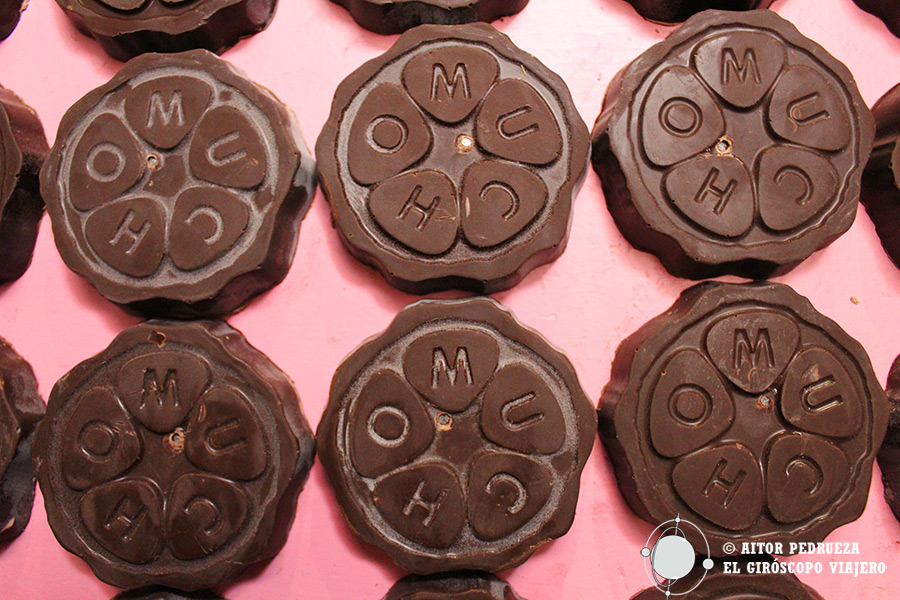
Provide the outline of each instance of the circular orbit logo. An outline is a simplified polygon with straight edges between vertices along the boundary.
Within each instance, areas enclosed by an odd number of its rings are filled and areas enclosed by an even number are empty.
[[[703,533],[695,524],[677,517],[660,524],[650,535],[645,545],[640,551],[644,559],[644,566],[648,576],[655,587],[665,593],[666,597],[685,595],[695,590],[703,581],[714,564],[710,554],[709,544]],[[705,558],[701,564],[704,570],[700,578],[690,589],[676,593],[671,591],[671,587],[679,580],[688,575],[695,565],[697,552],[685,536],[683,527],[690,527],[697,531],[705,546]]]

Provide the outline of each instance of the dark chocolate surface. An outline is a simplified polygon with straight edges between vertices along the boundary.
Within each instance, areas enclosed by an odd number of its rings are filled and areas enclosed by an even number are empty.
[[[429,576],[410,575],[398,581],[382,600],[523,600],[511,587],[508,583],[489,573],[473,572],[442,573]]]
[[[0,41],[4,40],[10,35],[17,25],[23,12],[27,6],[26,0],[0,0]]]
[[[192,593],[187,593],[167,588],[157,587],[151,587],[123,592],[115,596],[112,600],[226,600],[209,591],[204,591]]]
[[[888,405],[864,349],[832,321],[815,311],[807,300],[782,284],[704,284],[689,288],[668,311],[650,321],[619,346],[599,409],[600,435],[614,465],[619,487],[634,512],[655,525],[678,516],[697,525],[707,538],[713,556],[724,556],[723,543],[757,542],[793,542],[818,542],[839,526],[858,518],[866,505],[874,460],[887,426]]]
[[[683,597],[693,600],[823,600],[821,596],[812,588],[804,584],[793,574],[726,574],[722,572],[712,572],[692,591]],[[650,588],[633,596],[631,600],[665,600],[667,597],[664,592],[657,588]],[[671,598],[680,591],[676,582]]]
[[[423,24],[455,25],[479,21],[488,22],[520,12],[528,4],[528,0],[331,0],[347,9],[358,24],[367,29],[382,34],[397,34]]]
[[[123,61],[143,53],[154,52],[178,52],[201,48],[220,54],[234,45],[242,38],[253,35],[266,28],[274,16],[277,0],[56,0],[66,15],[81,32],[96,39],[110,56]]]
[[[873,120],[848,69],[771,10],[740,13],[709,11],[696,16],[630,64],[612,81],[593,132],[593,165],[601,179],[608,207],[620,230],[634,247],[655,254],[669,271],[678,276],[700,279],[729,274],[761,279],[786,272],[848,230],[856,214],[860,178],[872,145]]]
[[[342,82],[335,95],[331,113],[316,146],[320,180],[332,208],[333,221],[345,246],[360,260],[379,269],[392,285],[415,294],[456,287],[486,293],[512,287],[536,266],[560,256],[567,240],[573,199],[584,178],[589,148],[586,129],[563,81],[489,25],[479,23],[453,27],[423,26],[404,34],[387,53],[367,63]]]
[[[39,190],[39,172],[49,149],[40,120],[35,111],[13,92],[0,86],[0,284],[15,280],[21,276],[30,264],[44,207]]]
[[[297,497],[313,462],[314,440],[291,380],[232,328],[222,321],[150,321],[125,330],[101,353],[77,366],[57,383],[50,395],[48,414],[35,439],[35,464],[52,530],[63,546],[86,561],[100,579],[121,588],[160,585],[191,591],[216,586],[234,577],[243,567],[273,557],[285,543],[296,509]]]
[[[890,403],[890,414],[888,427],[884,442],[878,454],[878,463],[882,473],[885,499],[896,518],[900,521],[900,357],[893,363],[889,373],[886,388],[887,397]]]
[[[540,545],[567,532],[572,523],[581,473],[592,446],[594,414],[569,361],[534,331],[523,326],[493,300],[483,298],[460,301],[421,301],[401,311],[386,331],[367,341],[340,365],[333,379],[329,401],[319,427],[320,457],[350,525],[364,541],[378,546],[405,570],[420,574],[466,569],[497,571],[521,564]]]
[[[768,8],[775,0],[627,0],[641,16],[648,20],[667,24],[683,22],[693,15],[706,10],[713,9],[733,11],[741,11]]]
[[[893,0],[854,0],[855,4],[863,10],[880,18],[894,35],[900,37],[900,4]]]
[[[900,268],[900,143],[900,84],[890,90],[871,107],[876,123],[875,144],[863,175],[860,199],[874,224],[883,248],[894,264]]]
[[[38,391],[38,385],[31,367],[12,347],[6,340],[0,338],[0,542],[11,540],[21,534],[30,520],[34,497],[35,481],[31,462],[31,447],[35,429],[45,413],[45,405]]]
[[[251,81],[229,64],[203,49],[175,55],[150,54],[132,60],[109,82],[80,99],[63,117],[55,144],[41,176],[42,189],[53,224],[57,246],[68,267],[89,279],[105,297],[134,311],[153,316],[195,317],[221,315],[238,309],[256,295],[279,283],[286,275],[294,256],[300,224],[313,198],[314,166],[292,114],[269,92]]]

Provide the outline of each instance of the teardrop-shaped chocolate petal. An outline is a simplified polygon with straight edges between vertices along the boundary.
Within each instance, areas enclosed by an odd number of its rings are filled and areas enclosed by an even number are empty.
[[[392,84],[382,84],[368,93],[358,110],[351,126],[346,149],[346,158],[351,177],[361,184],[368,185],[391,178],[420,160],[431,148],[432,134],[421,113],[409,97],[399,86]]]
[[[547,186],[541,178],[522,166],[502,161],[488,159],[474,163],[465,172],[462,188],[462,226],[465,237],[474,247],[485,248],[501,244],[524,230],[539,213],[548,200]]]
[[[456,240],[459,220],[459,208],[453,183],[445,174],[434,170],[423,170],[401,174],[375,186],[369,194],[368,208],[377,223],[395,239],[413,250],[430,255],[440,254],[450,249]]]
[[[60,468],[66,484],[75,491],[87,489],[123,473],[140,458],[142,451],[140,439],[127,413],[109,389],[100,387],[90,390],[75,401],[71,414],[60,439]]]
[[[789,69],[780,77],[773,90],[768,111],[768,122],[774,132],[786,140],[821,150],[834,151],[842,149],[850,142],[853,131],[849,108],[839,91],[820,73],[806,66],[796,66]]]
[[[184,270],[194,270],[204,267],[232,250],[246,230],[250,217],[250,209],[237,195],[222,189],[205,186],[186,189],[176,200],[169,232],[170,238],[170,258],[177,267]]]
[[[176,480],[168,496],[166,508],[166,537],[168,545],[174,555],[181,560],[195,560],[210,555],[224,545],[241,529],[249,514],[249,503],[245,492],[233,482],[217,477],[188,473]]]
[[[769,90],[782,70],[786,57],[784,44],[772,35],[758,31],[749,31],[731,30],[726,33],[709,37],[696,48],[692,57],[693,66],[709,86],[725,100],[734,106],[740,108],[748,108],[757,104]]]
[[[468,520],[476,535],[482,540],[495,541],[513,534],[528,523],[548,501],[552,488],[551,475],[547,468],[533,459],[513,453],[484,452],[473,460],[469,476],[468,489]]]
[[[725,121],[715,99],[692,70],[681,66],[674,66],[666,69],[656,77],[643,103],[641,114],[641,127],[642,145],[647,158],[657,166],[669,166],[695,155],[712,146],[725,131]]]
[[[85,222],[85,234],[89,245],[104,262],[123,274],[137,278],[146,277],[156,272],[165,254],[166,247],[164,211],[155,200],[148,198],[130,198],[101,206],[92,213]]]
[[[817,436],[803,433],[793,433],[780,436],[769,447],[766,471],[767,500],[769,511],[775,519],[783,523],[793,523],[804,520],[817,514],[843,490],[850,475],[850,465],[843,452],[836,446]]]
[[[200,179],[214,184],[241,189],[254,189],[263,182],[267,174],[268,164],[266,149],[262,136],[250,119],[236,108],[228,105],[221,105],[206,112],[197,126],[190,143],[189,154],[189,164],[191,172]]]
[[[650,435],[653,446],[661,455],[671,458],[678,457],[698,449],[715,439],[732,425],[735,414],[734,402],[713,365],[699,351],[692,349],[682,349],[670,357],[665,363],[650,398]]]
[[[681,458],[672,471],[672,482],[677,493],[696,513],[723,528],[733,531],[741,531],[750,527],[757,521],[762,513],[764,492],[762,472],[757,460],[751,450],[737,442],[704,449]]]
[[[187,457],[197,467],[230,479],[243,480],[252,480],[258,477],[266,470],[267,462],[266,441],[257,415],[249,402],[236,388],[224,387],[213,387],[196,403],[184,434],[184,449]]]
[[[665,192],[681,213],[698,226],[715,234],[728,238],[736,238],[747,232],[753,225],[755,211],[754,196],[751,177],[745,166],[737,159],[727,156],[701,156],[677,166],[667,173],[664,180]]]
[[[75,148],[68,177],[62,172],[60,179],[68,181],[69,199],[77,210],[88,210],[117,198],[140,180],[146,168],[146,161],[132,133],[116,115],[104,113],[94,119],[79,140]]]
[[[835,199],[839,184],[837,172],[829,160],[819,154],[802,148],[778,145],[768,148],[760,155],[758,171],[759,206],[760,214],[766,226],[777,231],[786,231],[802,225],[818,214]]]
[[[155,147],[165,150],[172,149],[181,142],[194,126],[210,103],[212,91],[209,85],[199,78],[186,76],[169,76],[155,78],[140,84],[128,92],[124,104],[125,117],[134,131]]]
[[[483,98],[499,75],[499,64],[491,54],[477,47],[458,45],[451,45],[416,54],[405,66],[402,75],[403,86],[418,105],[434,117],[447,123],[456,123],[466,118]]]
[[[476,141],[485,151],[510,161],[541,165],[555,161],[562,151],[562,139],[560,126],[548,104],[535,88],[525,81],[516,79],[503,79],[490,90],[476,117]]]
[[[793,425],[803,430],[831,437],[848,437],[856,433],[862,425],[865,399],[850,373],[836,357],[822,347],[807,347],[797,354],[788,367],[781,395],[781,411],[785,418]]]

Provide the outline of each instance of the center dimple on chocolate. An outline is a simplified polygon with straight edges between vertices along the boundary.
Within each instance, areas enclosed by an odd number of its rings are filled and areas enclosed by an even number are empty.
[[[162,153],[152,153],[147,156],[147,164],[150,174],[143,190],[166,199],[174,199],[183,188],[188,181],[184,158],[173,154],[167,156]]]
[[[163,443],[168,450],[173,453],[180,453],[184,451],[185,437],[185,433],[183,427],[177,427],[173,432],[163,438]]]
[[[436,454],[451,463],[460,466],[464,471],[471,462],[474,455],[484,447],[485,440],[478,423],[477,412],[467,412],[453,415],[443,412],[435,413],[434,418],[436,432],[434,446]]]
[[[460,134],[457,138],[457,152],[462,153],[467,153],[474,149],[475,145],[475,141],[471,136],[464,134]]]

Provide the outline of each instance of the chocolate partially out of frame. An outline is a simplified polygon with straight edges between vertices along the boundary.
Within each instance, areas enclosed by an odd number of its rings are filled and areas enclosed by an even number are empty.
[[[819,542],[838,527],[859,518],[866,506],[875,456],[884,437],[889,407],[864,349],[835,323],[814,310],[809,301],[781,283],[737,284],[705,283],[688,288],[668,311],[648,322],[619,345],[599,407],[600,436],[613,463],[618,485],[630,507],[642,518],[656,525],[679,516],[697,526],[707,538],[712,556],[727,556],[726,544],[782,542],[782,554],[791,553],[789,542]],[[695,549],[706,547],[692,527],[683,530]]]
[[[607,205],[620,231],[635,248],[654,254],[673,275],[702,280],[728,273],[758,280],[787,272],[848,230],[857,213],[861,176],[870,152],[874,130],[873,119],[848,68],[771,10],[741,12],[707,11],[694,16],[662,42],[649,49],[612,79],[593,132],[593,165],[601,180]]]
[[[41,187],[52,222],[56,244],[67,266],[89,280],[106,298],[138,314],[182,318],[219,316],[239,309],[255,296],[281,282],[293,263],[301,221],[313,200],[315,168],[292,112],[266,89],[250,81],[232,65],[203,49],[173,55],[147,54],[129,61],[111,81],[89,93],[67,111],[41,175]]]
[[[0,41],[6,39],[13,31],[16,27],[20,19],[22,13],[27,6],[27,0],[0,0]]]
[[[0,284],[17,279],[27,270],[32,258],[44,205],[39,188],[39,172],[49,150],[41,122],[36,112],[12,91],[0,86]]]
[[[402,310],[385,332],[368,340],[341,364],[334,376],[328,403],[318,429],[319,455],[347,521],[362,540],[383,549],[403,569],[418,574],[474,569],[494,572],[522,564],[539,546],[566,533],[572,524],[581,474],[595,439],[595,415],[569,360],[539,334],[517,322],[511,313],[489,298],[456,301],[420,301]]]
[[[885,25],[895,36],[900,37],[900,4],[893,0],[854,0],[857,6],[863,10],[881,19]]]
[[[479,21],[489,22],[518,13],[525,8],[529,0],[331,0],[347,9],[355,21],[364,28],[379,34],[398,34],[417,26],[425,24],[455,25]]]
[[[488,24],[476,23],[459,26],[421,26],[402,35],[389,51],[363,65],[341,83],[316,147],[320,181],[331,207],[334,225],[344,245],[359,260],[377,268],[391,284],[409,293],[425,293],[446,289],[465,289],[485,294],[514,286],[537,266],[554,260],[563,253],[568,238],[574,199],[587,171],[589,144],[587,131],[563,80]]]
[[[630,600],[663,600],[667,598],[683,597],[695,600],[824,600],[816,591],[799,580],[795,575],[788,573],[749,574],[743,571],[736,574],[724,573],[720,564],[698,584],[696,570],[684,579],[662,587],[672,593],[669,597],[661,588],[649,588],[633,596]],[[746,565],[738,561],[738,569],[746,569]]]
[[[900,142],[900,85],[897,85],[884,94],[871,109],[876,123],[876,133],[874,147],[863,174],[860,200],[874,224],[883,248],[894,264],[900,269]]]
[[[881,468],[885,499],[896,518],[900,521],[900,356],[893,363],[888,376],[886,387],[886,391],[891,410],[886,436],[877,457],[879,466]]]
[[[142,588],[123,592],[115,596],[112,600],[226,600],[210,591],[204,591],[189,593],[162,587],[155,587]]]
[[[95,38],[109,55],[124,62],[140,54],[154,52],[171,53],[197,49],[205,49],[220,54],[233,46],[241,39],[255,34],[268,27],[274,15],[278,0],[56,0],[64,12],[82,34]]]
[[[524,600],[512,588],[510,584],[489,573],[470,571],[453,573],[443,573],[427,576],[410,575],[398,581],[382,600]]]
[[[671,24],[683,22],[695,14],[703,11],[712,9],[732,11],[742,11],[768,8],[775,0],[625,0],[630,3],[641,16],[648,20],[665,24]]]
[[[285,544],[297,507],[298,496],[312,466],[315,442],[292,381],[237,331],[222,321],[168,321],[156,320],[125,329],[105,350],[75,367],[55,385],[49,399],[47,416],[37,431],[34,448],[35,463],[51,529],[63,547],[84,560],[102,581],[121,588],[161,585],[188,591],[215,587],[233,579],[246,566],[273,558]]]
[[[6,340],[0,338],[0,543],[10,540],[20,535],[30,521],[35,491],[35,478],[32,468],[32,456],[31,449],[36,427],[45,414],[45,405],[38,391],[38,385],[31,366],[18,354]]]

